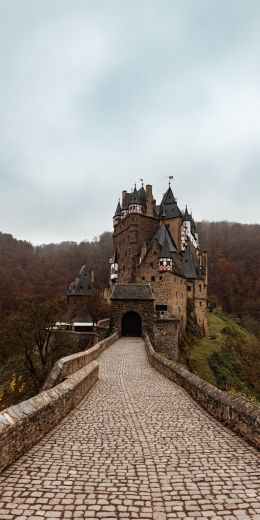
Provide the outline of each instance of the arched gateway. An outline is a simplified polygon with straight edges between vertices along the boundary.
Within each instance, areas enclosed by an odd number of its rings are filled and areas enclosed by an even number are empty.
[[[138,337],[142,335],[142,321],[140,315],[136,312],[132,311],[128,311],[130,312],[127,312],[123,315],[122,320],[121,326],[122,336],[125,336]]]
[[[140,336],[147,332],[152,341],[153,335],[154,298],[150,284],[124,283],[116,283],[110,296],[111,304],[110,316],[112,327],[118,331],[120,335],[127,336]]]

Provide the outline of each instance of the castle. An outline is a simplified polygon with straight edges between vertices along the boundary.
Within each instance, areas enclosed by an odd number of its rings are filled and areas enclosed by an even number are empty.
[[[110,282],[111,316],[114,323],[123,335],[141,335],[143,326],[152,335],[161,346],[161,350],[165,350],[167,341],[172,338],[172,350],[176,351],[179,337],[185,329],[187,320],[187,307],[192,308],[203,334],[207,332],[206,308],[207,304],[207,253],[201,251],[195,223],[187,208],[183,213],[179,208],[170,184],[159,205],[155,201],[151,185],[142,186],[137,190],[136,185],[132,192],[122,191],[122,199],[118,203],[113,220],[114,227]]]

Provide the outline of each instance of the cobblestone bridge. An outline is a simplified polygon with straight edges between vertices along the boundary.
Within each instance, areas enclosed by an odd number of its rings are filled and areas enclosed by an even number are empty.
[[[257,452],[234,434],[223,427],[198,407],[183,390],[156,372],[148,365],[142,339],[121,338],[100,357],[101,379],[76,409],[54,430],[0,476],[0,519],[79,518],[104,519],[145,519],[164,520],[177,518],[203,520],[260,519],[257,472]]]

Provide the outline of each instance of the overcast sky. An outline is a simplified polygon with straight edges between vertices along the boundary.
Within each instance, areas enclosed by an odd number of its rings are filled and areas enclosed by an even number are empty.
[[[90,239],[106,230],[112,230],[112,217],[122,189],[131,189],[140,178],[154,186],[154,194],[158,202],[167,187],[167,176],[174,175],[173,189],[182,210],[187,202],[196,220],[227,220],[260,224],[260,0],[0,0],[0,230],[35,243]]]

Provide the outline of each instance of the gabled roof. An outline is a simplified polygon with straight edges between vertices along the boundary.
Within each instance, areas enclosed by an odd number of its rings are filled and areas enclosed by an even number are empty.
[[[154,237],[153,240],[156,239],[159,243],[162,248],[166,239],[170,253],[174,253],[177,252],[177,248],[173,238],[172,237],[167,226],[163,223],[159,228]]]
[[[181,265],[181,270],[185,277],[191,279],[201,278],[200,277],[197,260],[196,256],[195,249],[191,242],[188,242],[187,248],[186,249],[184,253]]]
[[[120,283],[116,283],[113,290],[112,294],[110,297],[111,300],[149,300],[153,301],[154,297],[151,288],[149,284]]]
[[[160,258],[171,258],[171,255],[169,247],[167,237],[166,239],[166,235],[164,241],[160,254]]]
[[[93,293],[94,289],[94,285],[91,281],[90,273],[86,265],[83,265],[80,270],[79,274],[75,281],[71,283],[67,292],[67,296],[87,296]]]

